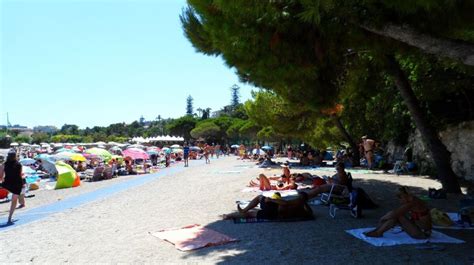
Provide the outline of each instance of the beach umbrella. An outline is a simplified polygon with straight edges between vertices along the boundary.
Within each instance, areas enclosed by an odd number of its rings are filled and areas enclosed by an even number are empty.
[[[14,142],[9,145],[13,147],[20,145],[18,143]]]
[[[70,154],[72,153],[66,152],[61,152],[56,154],[55,154],[50,157],[52,160],[57,161],[71,161]]]
[[[155,150],[148,150],[145,152],[149,155],[158,155],[159,153],[159,151]]]
[[[121,148],[117,146],[114,146],[110,148],[109,151],[122,151],[122,149]]]
[[[25,158],[23,159],[22,159],[19,161],[21,165],[26,166],[31,165],[36,163],[36,160],[29,158]]]
[[[274,149],[270,146],[264,145],[266,146],[261,147],[261,149],[265,150],[269,150]]]
[[[51,159],[49,155],[41,154],[34,158],[41,161],[41,164],[43,168],[44,169],[49,173],[53,175],[57,174],[57,170],[54,163]]]
[[[138,148],[129,148],[122,152],[124,157],[128,156],[132,158],[133,159],[145,159],[143,160],[149,159],[149,155],[143,150]]]
[[[54,157],[58,160],[79,161],[81,162],[86,161],[86,159],[82,154],[69,152],[62,152],[57,154],[56,154],[52,157]]]
[[[169,147],[174,148],[180,148],[181,146],[177,144],[173,144],[175,145],[172,145]]]
[[[75,170],[69,165],[63,162],[59,161],[60,162],[56,162],[55,166],[58,173],[58,176],[55,188],[56,189],[68,188],[73,187],[75,181],[77,177],[77,174]]]
[[[102,158],[102,159],[107,161],[111,159],[112,155],[111,153],[104,149],[98,148],[93,148],[86,150],[86,153],[96,155]]]
[[[75,151],[71,149],[67,148],[61,148],[57,150],[56,149],[56,153],[70,152],[74,153]]]
[[[138,144],[132,144],[134,145],[130,145],[126,148],[128,149],[130,148],[134,148],[143,149],[141,150],[145,149],[145,146]]]
[[[236,144],[232,145],[231,144],[231,148],[239,148],[240,146]]]
[[[199,151],[202,149],[200,147],[196,146],[191,146],[190,149],[192,151]]]
[[[177,148],[176,148],[172,150],[172,153],[182,153],[183,151],[183,149]]]
[[[31,146],[27,143],[21,143],[21,146]]]
[[[265,155],[266,154],[264,150],[260,149],[253,149],[252,152],[252,154],[256,154],[259,153],[259,155]]]

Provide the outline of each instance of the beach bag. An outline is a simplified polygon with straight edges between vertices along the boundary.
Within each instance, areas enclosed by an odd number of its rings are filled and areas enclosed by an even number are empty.
[[[435,208],[433,208],[430,212],[431,217],[433,225],[448,227],[453,225],[454,224],[453,222],[446,213],[439,210]]]
[[[8,190],[5,189],[0,187],[0,199],[4,199],[7,198],[9,193]]]
[[[37,182],[33,182],[35,183],[30,183],[29,185],[29,189],[30,191],[39,189],[39,186]]]

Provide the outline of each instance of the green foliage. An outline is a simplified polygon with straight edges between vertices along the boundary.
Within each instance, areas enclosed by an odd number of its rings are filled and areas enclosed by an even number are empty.
[[[79,143],[83,142],[83,138],[81,136],[77,135],[72,135],[58,134],[51,137],[51,141],[55,143]]]
[[[194,138],[201,138],[201,137],[209,141],[214,142],[219,142],[220,135],[221,131],[220,127],[213,122],[215,121],[208,120],[207,121],[201,122],[193,129],[191,130],[190,135]]]
[[[21,143],[31,143],[32,138],[30,136],[26,135],[23,135],[21,134],[14,137],[14,142]]]
[[[166,126],[166,129],[173,135],[178,135],[184,137],[185,140],[188,140],[192,138],[191,134],[190,133],[192,129],[194,129],[197,122],[197,119],[191,116],[187,115],[172,121]]]
[[[48,134],[44,133],[36,132],[31,135],[32,141],[32,143],[37,144],[39,144],[43,142],[50,142],[50,136]]]
[[[6,133],[8,132],[0,132],[0,147],[2,148],[6,148],[10,147],[10,145],[12,141],[12,139],[9,134]]]

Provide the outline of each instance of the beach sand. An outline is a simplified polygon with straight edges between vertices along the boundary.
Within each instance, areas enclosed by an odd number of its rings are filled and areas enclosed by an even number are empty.
[[[281,173],[280,169],[265,169],[255,168],[253,163],[241,161],[232,156],[213,160],[208,166],[201,161],[191,161],[190,167],[160,177],[147,183],[65,211],[53,214],[41,220],[0,231],[0,263],[129,263],[180,264],[285,264],[360,264],[408,263],[423,264],[472,264],[473,260],[474,230],[441,230],[446,234],[468,242],[454,245],[443,244],[444,250],[418,250],[415,245],[388,247],[374,247],[347,234],[344,230],[374,226],[380,216],[398,204],[393,194],[400,183],[409,186],[416,192],[425,194],[428,187],[440,188],[440,183],[429,178],[380,174],[363,174],[353,173],[354,185],[363,188],[381,206],[377,209],[364,211],[364,219],[353,219],[347,211],[339,211],[334,220],[328,214],[328,208],[324,206],[313,206],[316,220],[296,223],[272,223],[238,224],[220,219],[218,215],[235,210],[235,201],[251,199],[259,193],[242,191],[250,179],[261,173],[271,175]],[[232,237],[237,238],[239,242],[187,252],[178,251],[172,245],[149,234],[162,229],[185,226],[191,224],[200,224]],[[17,211],[26,213],[32,208],[93,191],[104,187],[146,176],[128,176],[100,182],[86,183],[78,188],[62,190],[42,190],[33,192],[36,196],[27,200],[27,208]],[[451,196],[446,200],[432,200],[428,204],[446,211],[456,210],[458,197]],[[0,218],[4,220],[10,203],[0,204]],[[309,171],[321,175],[330,175],[328,171]],[[308,171],[293,169],[292,172]]]

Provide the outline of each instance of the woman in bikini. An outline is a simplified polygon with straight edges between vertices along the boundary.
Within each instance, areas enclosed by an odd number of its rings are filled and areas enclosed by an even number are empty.
[[[396,196],[399,198],[402,205],[398,208],[385,214],[381,219],[377,228],[364,234],[369,237],[382,237],[384,232],[399,224],[408,235],[416,239],[425,239],[431,236],[432,223],[429,209],[423,201],[410,193],[406,187],[400,187]]]
[[[259,189],[263,191],[274,190],[288,190],[297,189],[297,186],[295,178],[290,172],[288,165],[282,165],[283,173],[280,177],[268,177],[261,173],[255,182],[255,180],[251,180],[249,184],[252,187],[259,187]],[[278,181],[278,185],[272,185],[270,180]]]

